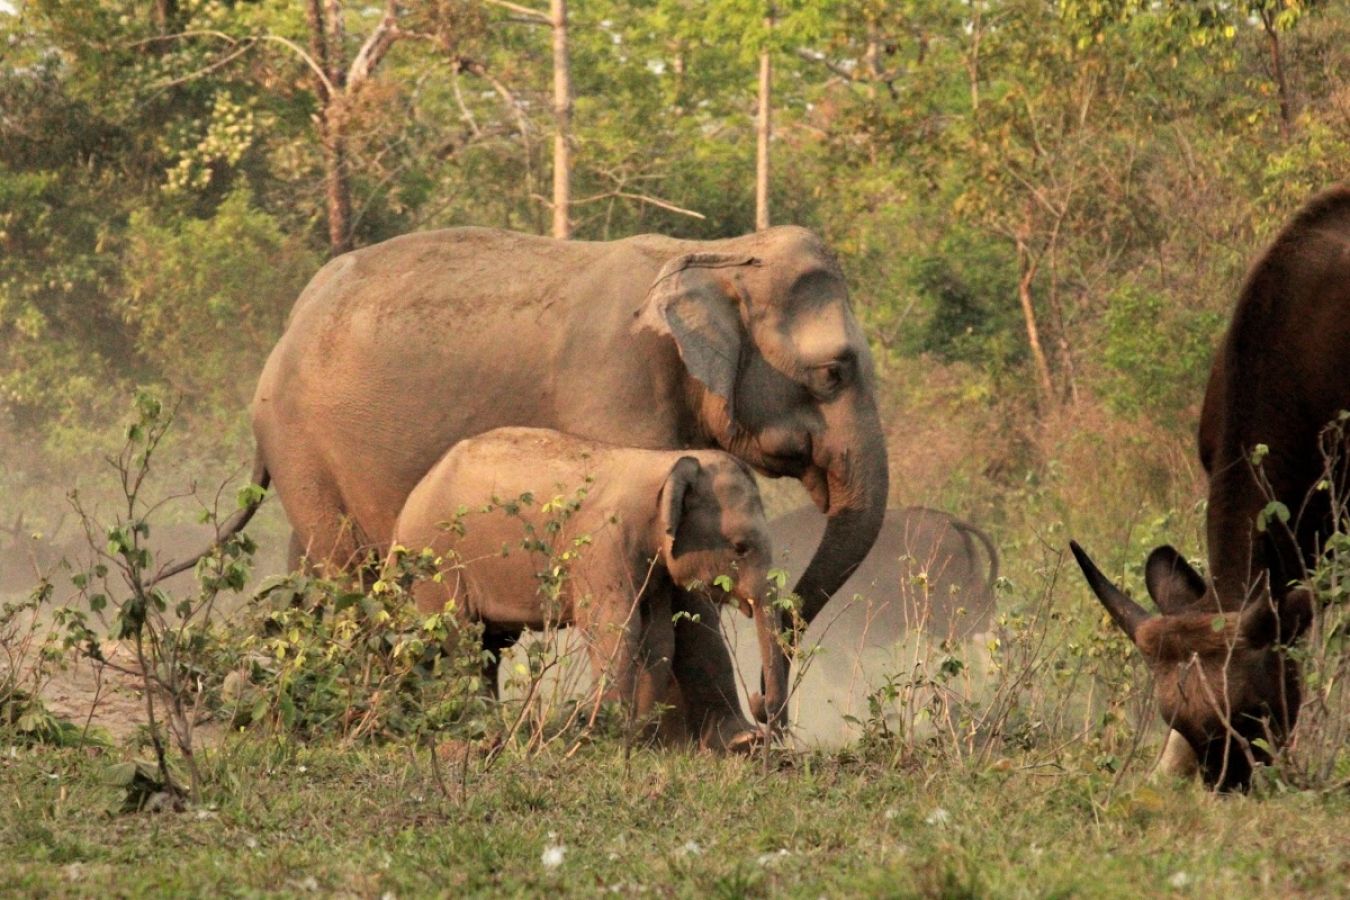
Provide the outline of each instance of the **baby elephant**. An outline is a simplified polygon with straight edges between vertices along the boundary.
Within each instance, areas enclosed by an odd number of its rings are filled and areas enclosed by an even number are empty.
[[[675,649],[686,629],[720,627],[708,599],[736,603],[756,621],[766,687],[763,703],[775,726],[786,701],[787,665],[777,643],[777,616],[767,603],[771,548],[759,493],[749,469],[721,450],[659,451],[615,447],[543,429],[505,427],[455,444],[410,494],[395,526],[393,543],[415,553],[430,547],[440,558],[441,579],[419,581],[412,590],[421,613],[441,612],[451,602],[458,617],[484,623],[484,646],[500,654],[523,630],[572,624],[584,630],[592,663],[606,698],[623,701],[639,718],[665,702],[683,702],[683,721],[674,724],[711,750],[746,750],[764,734],[742,715],[730,659],[687,659]],[[485,666],[486,681],[495,691],[497,662]],[[709,609],[696,617],[675,614],[701,606]]]

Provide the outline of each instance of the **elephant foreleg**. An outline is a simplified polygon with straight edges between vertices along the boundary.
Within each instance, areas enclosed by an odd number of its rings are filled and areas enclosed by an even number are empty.
[[[670,598],[668,594],[649,597],[642,605],[642,629],[637,678],[634,716],[645,732],[663,743],[687,743],[688,735],[684,725],[684,711],[682,701],[672,695],[677,693],[672,664],[675,641]]]
[[[586,637],[586,643],[599,693],[596,704],[619,701],[631,712],[635,709],[640,667],[639,658],[642,647],[642,620],[636,604],[630,597],[625,603],[623,599],[590,599],[578,605],[576,623]]]
[[[690,733],[696,735],[702,748],[723,751],[746,752],[762,740],[764,734],[745,717],[739,703],[735,669],[720,627],[719,607],[711,601],[694,593],[676,589],[672,604],[675,620],[673,670],[685,708],[686,725]]]

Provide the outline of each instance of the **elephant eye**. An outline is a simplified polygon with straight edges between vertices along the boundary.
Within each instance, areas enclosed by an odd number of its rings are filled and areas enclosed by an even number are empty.
[[[744,558],[750,553],[750,547],[748,543],[744,541],[736,541],[733,545],[733,551],[738,558]]]
[[[808,385],[813,393],[826,398],[831,397],[844,386],[848,373],[847,362],[839,360],[813,367],[808,372]]]

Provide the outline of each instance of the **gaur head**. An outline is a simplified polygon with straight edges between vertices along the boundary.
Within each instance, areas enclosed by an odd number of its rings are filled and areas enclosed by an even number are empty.
[[[1245,789],[1250,784],[1253,763],[1266,763],[1287,738],[1296,721],[1301,700],[1301,679],[1297,663],[1284,651],[1312,622],[1312,601],[1309,592],[1301,588],[1274,595],[1268,590],[1257,591],[1239,610],[1222,611],[1211,586],[1171,546],[1160,547],[1151,554],[1146,564],[1145,583],[1160,612],[1151,615],[1115,586],[1099,570],[1079,545],[1070,546],[1095,595],[1139,650],[1153,674],[1155,695],[1164,721],[1187,739],[1195,753],[1206,785],[1219,790]]]

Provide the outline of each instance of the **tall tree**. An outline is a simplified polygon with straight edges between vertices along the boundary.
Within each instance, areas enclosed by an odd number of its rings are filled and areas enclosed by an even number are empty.
[[[772,135],[772,97],[773,63],[769,41],[760,52],[756,128],[757,132],[755,226],[758,231],[770,228],[769,190],[770,186],[770,146]],[[765,32],[771,35],[774,25],[774,14],[772,6],[764,21]]]
[[[552,207],[553,237],[560,239],[571,238],[571,121],[573,105],[568,44],[568,21],[566,0],[550,0],[550,22],[552,33],[554,138],[554,161]]]
[[[398,0],[387,0],[384,14],[349,60],[342,0],[307,0],[306,12],[309,29],[309,64],[312,71],[315,94],[319,101],[318,130],[324,153],[328,240],[330,255],[342,254],[353,247],[351,174],[348,146],[352,107],[391,47],[402,35],[397,24]]]

